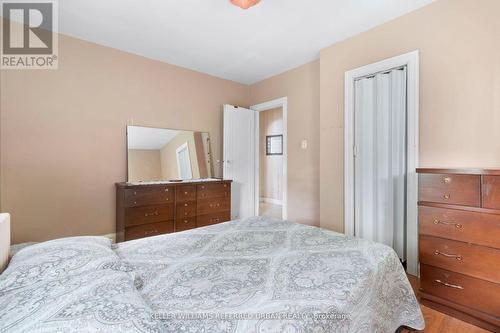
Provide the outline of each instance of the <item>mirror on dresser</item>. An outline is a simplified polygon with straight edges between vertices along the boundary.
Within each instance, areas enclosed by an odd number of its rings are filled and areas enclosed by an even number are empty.
[[[127,126],[127,138],[128,182],[138,182],[180,180],[202,179],[213,178],[213,168],[210,153],[210,138],[208,133],[204,132],[136,126]]]

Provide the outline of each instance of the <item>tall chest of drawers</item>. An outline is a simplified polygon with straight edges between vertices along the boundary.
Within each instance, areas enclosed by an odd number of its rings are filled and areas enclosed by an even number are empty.
[[[125,241],[168,233],[177,232],[220,223],[230,220],[231,202],[231,181],[215,181],[185,182],[160,184],[144,184],[134,185],[127,183],[116,183],[116,236],[117,242]]]
[[[500,170],[467,169],[463,170],[445,169],[418,169],[419,177],[419,253],[421,286],[420,291],[422,302],[428,306],[495,332],[500,332]]]

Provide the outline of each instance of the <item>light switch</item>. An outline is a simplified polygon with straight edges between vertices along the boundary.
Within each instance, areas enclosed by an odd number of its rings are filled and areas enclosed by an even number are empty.
[[[308,147],[308,143],[307,139],[303,139],[301,143],[301,149],[306,150]]]

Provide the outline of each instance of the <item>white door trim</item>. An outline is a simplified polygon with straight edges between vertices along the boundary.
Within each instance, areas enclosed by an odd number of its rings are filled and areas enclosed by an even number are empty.
[[[402,66],[407,66],[407,97],[408,111],[407,120],[408,124],[407,161],[407,272],[418,277],[418,221],[417,217],[418,179],[416,172],[419,161],[419,51],[418,50],[381,61],[345,72],[345,99],[344,122],[344,209],[345,233],[354,237],[354,96],[354,81],[358,78]]]
[[[255,124],[255,138],[256,142],[255,149],[255,210],[257,217],[259,214],[259,210],[260,176],[259,157],[260,159],[259,129],[259,112],[265,111],[281,107],[283,111],[283,174],[282,185],[283,189],[282,208],[282,219],[287,219],[287,195],[288,191],[287,163],[287,145],[288,147],[287,138],[288,138],[287,131],[287,103],[288,105],[287,97],[280,98],[249,107],[250,109],[256,111]]]
[[[189,165],[189,179],[192,179],[192,167],[190,157],[189,146],[187,142],[185,142],[185,143],[179,146],[176,150],[177,164],[179,180],[180,179],[182,178],[181,172],[181,168],[179,156],[179,153],[185,149],[186,149],[187,153],[187,157]]]

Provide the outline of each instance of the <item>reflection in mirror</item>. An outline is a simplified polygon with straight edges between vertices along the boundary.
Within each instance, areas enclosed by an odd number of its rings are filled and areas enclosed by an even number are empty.
[[[127,126],[127,133],[128,165],[128,182],[174,180],[201,179],[212,177],[212,166],[210,154],[210,139],[208,133],[199,132],[156,128],[135,126]]]

